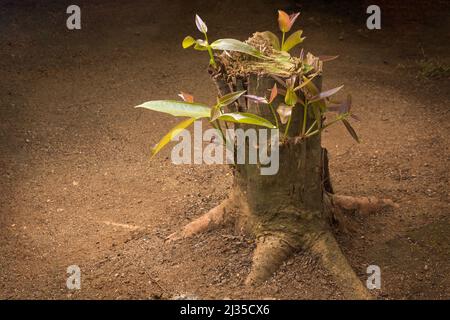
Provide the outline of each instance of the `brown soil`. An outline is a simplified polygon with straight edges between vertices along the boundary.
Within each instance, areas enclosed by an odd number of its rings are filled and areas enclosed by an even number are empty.
[[[185,295],[206,298],[229,298],[340,299],[342,295],[332,278],[313,255],[300,254],[288,261],[267,283],[255,288],[245,287],[243,283],[249,271],[254,243],[223,228],[185,241],[165,244],[163,238],[221,202],[231,187],[231,171],[225,166],[175,166],[170,162],[168,149],[149,162],[150,148],[177,120],[172,117],[131,108],[144,101],[175,96],[181,90],[194,94],[197,101],[214,102],[215,89],[206,71],[207,54],[180,49],[183,36],[194,33],[193,15],[198,12],[208,24],[212,38],[234,37],[243,41],[255,31],[276,30],[276,6],[270,3],[233,1],[210,2],[194,1],[187,6],[178,1],[156,3],[114,0],[106,4],[102,1],[79,1],[82,11],[82,31],[68,31],[65,27],[65,6],[51,1],[0,2],[1,25],[0,132],[0,211],[0,299],[28,298],[92,298],[96,299],[163,298]],[[366,278],[366,267],[371,264],[380,265],[382,272],[382,289],[371,291],[375,297],[409,299],[450,299],[449,140],[449,122],[450,82],[448,78],[430,79],[418,78],[417,60],[427,57],[449,59],[450,21],[441,17],[445,10],[434,6],[435,13],[425,22],[408,13],[405,26],[397,7],[387,13],[386,29],[368,32],[364,24],[338,14],[339,7],[312,6],[303,8],[299,24],[307,38],[304,45],[315,54],[340,55],[340,59],[326,64],[324,70],[324,88],[330,88],[342,84],[353,96],[354,110],[363,120],[354,125],[362,139],[362,144],[355,144],[342,126],[331,127],[324,135],[323,141],[329,152],[332,179],[336,193],[361,196],[372,195],[395,200],[401,207],[390,212],[356,216],[350,232],[337,234],[341,247],[363,282]],[[82,273],[82,290],[70,292],[66,287],[66,267],[73,264],[80,265]]]

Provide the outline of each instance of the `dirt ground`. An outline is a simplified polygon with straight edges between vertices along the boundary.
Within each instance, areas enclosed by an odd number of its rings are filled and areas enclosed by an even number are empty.
[[[300,253],[287,262],[267,283],[255,288],[245,287],[243,283],[249,271],[253,244],[251,240],[232,233],[230,229],[217,230],[183,242],[164,244],[165,237],[220,202],[231,188],[231,171],[225,166],[191,165],[172,165],[168,148],[150,162],[150,148],[178,119],[132,107],[144,101],[175,97],[181,90],[195,95],[197,101],[214,102],[215,91],[206,71],[208,60],[204,53],[182,49],[180,44],[185,35],[195,34],[193,15],[198,12],[208,24],[211,38],[231,37],[244,40],[255,31],[276,30],[276,9],[295,10],[294,2],[244,1],[122,1],[78,1],[82,11],[82,31],[66,30],[66,3],[53,1],[24,1],[20,3],[0,0],[0,67],[0,169],[0,299],[146,299],[182,296],[212,298],[341,299],[342,293],[314,256]],[[305,4],[298,26],[304,30],[306,48],[316,54],[341,56],[325,65],[324,88],[345,84],[345,93],[352,92],[355,111],[363,121],[353,124],[363,140],[361,144],[354,143],[342,126],[331,127],[324,135],[323,142],[330,152],[332,180],[337,193],[393,198],[400,206],[398,210],[357,217],[351,232],[336,234],[343,250],[362,281],[367,280],[366,267],[371,264],[380,265],[383,288],[371,292],[379,299],[450,299],[450,228],[449,185],[450,81],[448,76],[433,78],[418,76],[423,71],[417,61],[425,59],[441,59],[448,64],[450,55],[448,7],[442,0],[423,13],[424,7],[386,8],[381,30],[371,32],[365,28],[365,10],[354,6],[351,14],[337,5]],[[67,266],[79,265],[82,273],[82,290],[71,291],[66,288]]]

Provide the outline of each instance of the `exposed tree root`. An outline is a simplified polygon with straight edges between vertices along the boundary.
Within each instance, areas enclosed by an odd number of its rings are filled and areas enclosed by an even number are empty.
[[[342,252],[332,232],[327,230],[322,232],[309,234],[303,237],[304,243],[302,247],[320,258],[325,269],[329,271],[347,299],[371,299],[372,297],[366,288],[357,276]],[[270,235],[257,238],[257,245],[253,255],[251,271],[246,280],[245,285],[258,285],[269,279],[280,266],[285,261],[298,249],[290,245],[289,239],[285,239],[285,235]]]
[[[166,238],[166,242],[170,242],[182,239],[191,237],[195,235],[215,228],[225,223],[231,216],[229,213],[234,205],[233,203],[234,197],[230,197],[215,207],[205,214],[194,220],[185,226],[180,230],[170,235]]]
[[[262,236],[257,239],[257,245],[253,254],[252,267],[251,271],[247,278],[245,283],[248,285],[257,285],[269,279],[285,260],[293,253],[294,249],[288,242],[281,238],[276,236]]]
[[[310,251],[321,259],[323,265],[332,275],[347,299],[372,299],[371,295],[357,276],[343,254],[331,230],[321,231],[303,235],[301,247]],[[257,238],[257,244],[253,254],[252,268],[245,282],[246,285],[258,285],[269,279],[280,266],[285,261],[300,247],[298,239],[291,239],[285,234],[263,234]],[[191,237],[195,235],[218,227],[235,218],[234,212],[239,204],[236,197],[231,196],[220,204],[203,215],[188,224],[179,231],[174,233],[167,237],[166,241],[170,242]],[[334,196],[330,195],[333,200],[332,205],[338,205],[335,209],[343,204],[345,209],[358,209],[367,203],[385,206],[396,206],[389,200],[380,200],[374,201],[375,198],[358,198],[337,196],[338,204],[334,203]],[[372,204],[371,210],[376,207]],[[296,243],[294,247],[291,242]],[[325,202],[330,206],[330,202]]]
[[[364,286],[353,270],[348,261],[342,252],[334,236],[330,230],[320,235],[319,238],[314,240],[311,245],[311,251],[320,257],[323,265],[332,275],[347,299],[370,299],[372,298],[368,291]]]
[[[350,210],[362,213],[363,214],[369,214],[385,208],[397,208],[400,206],[389,199],[379,199],[373,196],[369,197],[353,197],[349,196],[337,195],[331,195],[332,206],[338,209]]]
[[[371,295],[357,276],[343,254],[332,232],[325,227],[325,231],[316,231],[302,235],[302,248],[307,249],[320,258],[324,267],[330,272],[344,294],[345,298],[352,299],[372,299]],[[251,271],[245,281],[246,285],[258,285],[269,279],[280,266],[287,259],[300,247],[298,239],[290,239],[287,234],[267,234],[263,234],[257,237],[257,244],[253,255]],[[235,218],[236,206],[241,206],[240,211],[246,210],[241,198],[232,195],[205,214],[186,225],[181,230],[170,235],[166,240],[170,242],[191,237],[195,235],[218,227]],[[342,216],[342,211],[356,211],[367,214],[383,208],[395,208],[399,206],[389,199],[378,199],[374,197],[355,197],[335,195],[327,193],[324,198],[324,204],[333,214],[337,213]],[[337,219],[342,224],[347,224],[345,219]],[[295,242],[295,246],[290,244]]]

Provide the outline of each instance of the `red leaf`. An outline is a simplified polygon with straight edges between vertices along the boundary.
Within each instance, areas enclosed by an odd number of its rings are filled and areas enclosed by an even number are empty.
[[[279,27],[282,32],[288,32],[290,29],[291,28],[290,19],[289,15],[285,12],[281,10],[278,10],[278,21]]]
[[[187,93],[181,92],[179,92],[181,93],[177,95],[183,99],[183,101],[191,103],[195,102],[194,101],[194,97],[191,95]]]
[[[278,94],[278,91],[276,83],[275,83],[272,89],[271,88],[270,100],[269,98],[269,103],[272,103],[274,99],[275,99]]]

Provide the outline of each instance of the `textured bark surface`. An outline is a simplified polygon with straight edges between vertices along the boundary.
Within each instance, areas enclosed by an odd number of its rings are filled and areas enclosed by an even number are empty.
[[[350,298],[369,298],[368,293],[344,257],[332,233],[328,211],[325,207],[326,185],[331,190],[331,184],[329,180],[326,153],[322,148],[320,134],[304,140],[298,138],[303,119],[303,106],[297,104],[293,110],[291,125],[288,132],[288,140],[279,145],[279,172],[274,175],[260,175],[260,165],[242,164],[235,167],[235,194],[240,197],[240,206],[247,208],[238,215],[238,226],[255,236],[257,244],[253,257],[253,268],[247,279],[246,284],[258,284],[268,279],[289,256],[299,250],[310,250],[322,258],[323,263]],[[251,75],[248,80],[248,94],[266,97],[275,80],[267,76]],[[267,119],[273,119],[269,106],[248,101],[246,106],[240,107],[247,111],[261,116]],[[274,104],[274,108],[282,101],[283,97],[279,96]],[[315,120],[307,116],[307,127]],[[279,132],[284,132],[284,125]],[[320,78],[316,85],[320,86]]]

